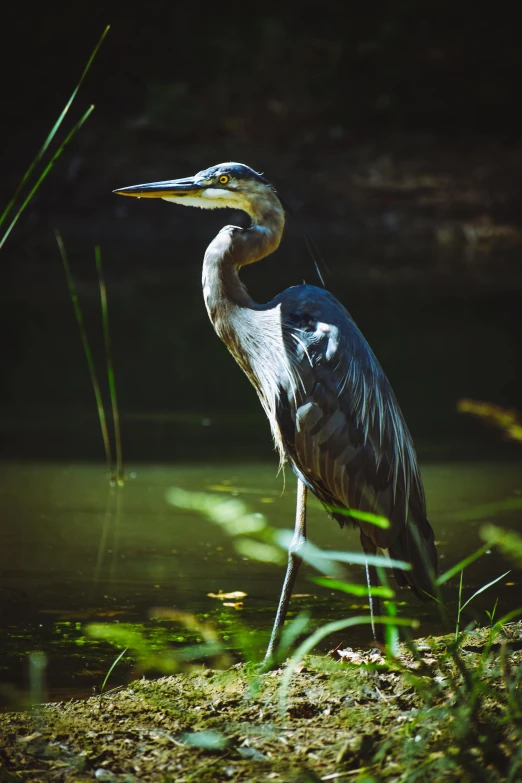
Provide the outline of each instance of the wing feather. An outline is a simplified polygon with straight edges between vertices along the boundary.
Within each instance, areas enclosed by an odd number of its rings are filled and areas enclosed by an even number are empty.
[[[285,453],[296,471],[325,505],[368,511],[386,516],[391,524],[386,530],[364,522],[360,523],[362,534],[375,545],[412,561],[413,570],[398,577],[406,579],[416,592],[429,588],[426,572],[436,570],[436,555],[431,527],[427,519],[423,486],[411,437],[388,380],[364,338],[343,306],[327,291],[310,286],[300,286],[286,290],[269,305],[279,307],[287,371],[280,374],[275,414]],[[332,513],[342,526],[346,518],[340,513]]]

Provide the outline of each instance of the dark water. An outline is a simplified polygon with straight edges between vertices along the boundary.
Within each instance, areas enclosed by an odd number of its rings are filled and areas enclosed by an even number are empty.
[[[48,699],[89,694],[93,686],[99,686],[117,651],[84,635],[87,623],[142,623],[150,629],[158,622],[148,618],[152,607],[174,607],[213,621],[226,641],[232,645],[238,622],[252,630],[253,645],[262,648],[272,623],[283,574],[279,566],[257,562],[235,552],[234,541],[221,527],[197,513],[173,508],[165,498],[170,487],[240,498],[251,512],[263,515],[270,526],[292,527],[296,486],[292,474],[276,476],[275,464],[143,465],[128,466],[125,487],[110,489],[102,466],[85,464],[2,463],[0,482],[3,521],[0,533],[1,664],[0,685],[3,703],[16,705],[28,687],[30,652],[43,651],[47,656],[46,686]],[[477,463],[427,464],[422,465],[431,521],[436,531],[442,572],[480,546],[479,529],[484,522],[492,521],[522,532],[522,511],[500,512],[485,506],[522,495],[522,469],[517,463]],[[361,601],[317,586],[309,580],[313,569],[304,566],[295,592],[305,596],[294,600],[292,610],[310,609],[313,626],[361,612]],[[309,512],[309,538],[323,548],[361,551],[356,532],[339,529],[313,502]],[[473,601],[471,613],[483,622],[498,597],[500,614],[522,605],[520,574],[513,572]],[[465,597],[511,567],[494,550],[465,571]],[[444,631],[436,606],[419,602],[407,591],[400,591],[401,614],[420,619],[419,634]],[[247,592],[242,611],[226,607],[206,594],[222,590]],[[325,650],[341,641],[365,644],[369,639],[368,627],[360,627],[325,641]],[[189,640],[186,631],[173,623],[167,627],[169,642],[178,646]],[[113,675],[112,685],[134,675],[129,663]],[[446,590],[451,615],[455,616],[456,580]],[[356,566],[346,568],[351,581],[364,582],[363,568]]]

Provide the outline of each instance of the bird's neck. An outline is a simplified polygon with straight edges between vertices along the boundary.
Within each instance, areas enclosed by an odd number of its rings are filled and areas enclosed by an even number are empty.
[[[249,212],[252,219],[252,225],[246,229],[233,226],[225,226],[210,244],[205,254],[203,268],[203,291],[208,314],[219,336],[227,342],[230,329],[234,328],[233,321],[239,310],[254,310],[260,308],[251,298],[238,273],[241,267],[258,261],[276,250],[280,242],[284,227],[284,211],[277,197],[273,194],[256,203]]]

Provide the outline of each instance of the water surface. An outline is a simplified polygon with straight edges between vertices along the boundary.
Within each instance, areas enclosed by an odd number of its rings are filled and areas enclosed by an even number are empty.
[[[253,645],[261,648],[271,627],[283,576],[282,568],[248,559],[235,551],[234,542],[221,528],[196,512],[180,510],[167,504],[166,493],[172,487],[240,497],[252,512],[262,514],[272,527],[293,527],[296,482],[291,472],[277,476],[274,464],[128,465],[125,487],[109,488],[106,471],[97,464],[2,463],[0,485],[3,521],[0,532],[0,581],[2,652],[0,682],[4,701],[12,703],[28,686],[28,652],[41,649],[48,657],[46,680],[48,698],[89,694],[92,687],[99,685],[116,653],[112,647],[89,641],[83,634],[87,622],[132,622],[151,627],[157,622],[148,618],[153,607],[173,607],[212,620],[230,645],[239,621],[252,631]],[[422,468],[431,522],[436,532],[442,572],[480,546],[479,529],[484,522],[491,521],[522,532],[522,511],[488,512],[483,506],[519,496],[522,492],[522,473],[520,464],[498,463],[423,464]],[[325,621],[368,611],[360,600],[316,586],[309,579],[314,570],[304,566],[294,591],[301,596],[292,602],[292,613],[305,609],[311,611],[313,628]],[[356,530],[341,530],[314,501],[309,508],[309,539],[325,549],[361,551]],[[522,605],[520,574],[512,573],[476,599],[471,607],[482,622],[498,597],[500,614]],[[444,631],[439,614],[434,603],[420,603],[407,589],[399,592],[402,614],[420,619],[420,634]],[[510,567],[494,550],[465,571],[465,597]],[[368,644],[369,628],[360,627],[325,641],[324,650],[340,642]],[[240,612],[207,596],[222,590],[247,592]],[[185,630],[171,623],[169,632],[172,643],[179,646],[188,640]],[[347,574],[351,581],[365,582],[362,567],[347,565]],[[456,580],[447,590],[450,614],[455,616]],[[120,679],[133,676],[129,666],[121,668]]]

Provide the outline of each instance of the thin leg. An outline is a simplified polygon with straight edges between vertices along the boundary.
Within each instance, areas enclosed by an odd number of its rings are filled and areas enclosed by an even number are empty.
[[[365,568],[368,588],[368,592],[373,638],[375,642],[384,643],[384,629],[381,623],[374,623],[374,618],[381,615],[380,597],[371,595],[371,589],[379,584],[377,573],[375,566],[370,566],[366,563]],[[361,544],[365,554],[376,554],[376,547],[367,537],[361,534]]]
[[[376,639],[376,628],[374,619],[375,615],[374,610],[374,597],[371,592],[372,584],[370,574],[369,566],[367,560],[365,564],[365,569],[367,582],[369,603],[371,624],[372,630],[373,638]]]
[[[278,647],[294,584],[302,559],[299,553],[306,542],[306,510],[307,488],[298,478],[296,514],[294,534],[289,548],[287,569],[276,616],[270,640],[265,657],[265,663],[273,659]]]

